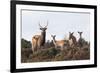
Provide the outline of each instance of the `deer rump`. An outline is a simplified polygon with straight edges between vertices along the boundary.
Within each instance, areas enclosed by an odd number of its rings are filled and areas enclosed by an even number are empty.
[[[38,49],[40,44],[39,43],[40,39],[40,35],[35,35],[34,37],[33,35],[32,42],[32,49],[33,51],[37,50],[37,47]]]

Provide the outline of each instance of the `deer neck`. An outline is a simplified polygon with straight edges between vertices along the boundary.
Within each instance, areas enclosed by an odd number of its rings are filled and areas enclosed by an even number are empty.
[[[74,37],[73,35],[72,40],[75,44],[76,40],[75,35]]]
[[[53,43],[56,44],[56,41],[54,37],[53,39]]]
[[[46,32],[41,32],[41,45],[44,45],[45,42]]]
[[[81,38],[82,38],[81,34],[80,37]]]
[[[75,37],[76,36],[72,36],[73,41]]]

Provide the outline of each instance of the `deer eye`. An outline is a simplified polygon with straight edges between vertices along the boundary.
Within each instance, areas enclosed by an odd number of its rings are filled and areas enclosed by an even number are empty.
[[[42,30],[42,28],[39,29]]]

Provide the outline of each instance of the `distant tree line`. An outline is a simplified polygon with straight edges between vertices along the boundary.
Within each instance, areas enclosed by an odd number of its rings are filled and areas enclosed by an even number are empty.
[[[21,40],[21,48],[31,48],[31,42],[26,40],[23,38]]]

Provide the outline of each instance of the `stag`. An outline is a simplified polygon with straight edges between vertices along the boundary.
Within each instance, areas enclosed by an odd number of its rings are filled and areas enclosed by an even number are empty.
[[[60,48],[62,51],[67,43],[67,41],[65,40],[57,40],[55,39],[56,35],[51,35],[51,36],[53,39],[53,43],[55,46],[55,48],[60,47]]]
[[[48,23],[47,21],[47,25],[43,27],[40,25],[40,22],[39,24],[41,32],[41,35],[34,35],[32,38],[32,48],[33,52],[36,50],[40,49],[43,45],[44,46],[46,38],[46,32],[48,24]]]

